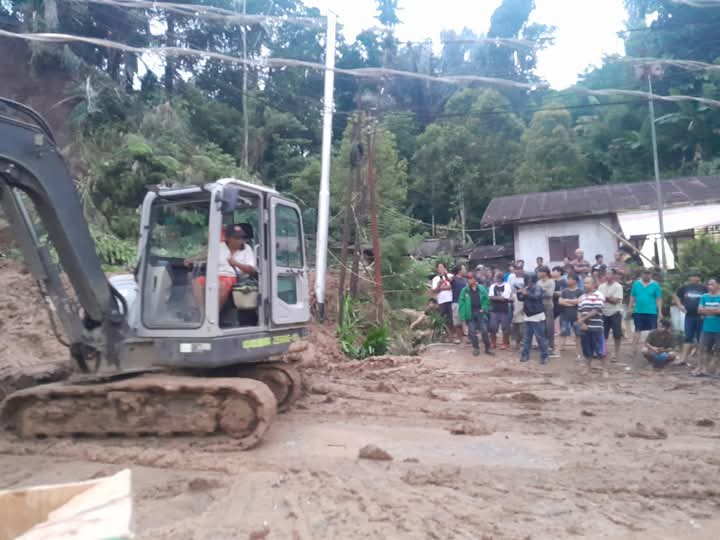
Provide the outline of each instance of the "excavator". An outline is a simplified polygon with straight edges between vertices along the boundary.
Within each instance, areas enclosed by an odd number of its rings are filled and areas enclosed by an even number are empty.
[[[254,447],[262,438],[278,413],[289,407],[301,392],[301,376],[291,364],[277,360],[305,335],[310,315],[308,277],[301,212],[296,203],[270,188],[232,178],[186,187],[158,186],[148,189],[140,211],[139,254],[134,274],[105,276],[76,188],[47,123],[36,111],[15,101],[0,97],[0,205],[27,266],[47,302],[58,336],[68,347],[74,371],[64,380],[17,389],[5,397],[0,408],[0,422],[21,438],[90,436],[95,437],[124,436],[221,435],[232,437],[240,448]],[[226,231],[235,231],[256,263],[253,272],[237,274],[228,292],[220,269],[228,252]]]

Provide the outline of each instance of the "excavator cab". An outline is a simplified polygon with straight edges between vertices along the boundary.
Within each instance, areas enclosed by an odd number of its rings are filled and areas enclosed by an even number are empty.
[[[200,186],[157,187],[146,193],[141,212],[137,270],[131,275],[105,276],[74,184],[48,125],[33,109],[0,97],[0,205],[27,264],[49,306],[51,320],[58,323],[76,368],[68,380],[16,390],[0,406],[1,423],[21,436],[122,435],[226,434],[236,438],[243,449],[257,444],[279,410],[286,409],[298,396],[302,387],[299,372],[279,358],[304,334],[310,311],[303,226],[299,206],[272,189],[230,177]],[[54,251],[40,242],[30,215],[38,217]],[[242,248],[242,264],[229,265],[228,258]],[[229,230],[232,241],[222,235]]]
[[[141,216],[140,259],[136,273],[137,293],[129,309],[129,324],[138,337],[162,339],[189,339],[230,338],[233,343],[246,335],[251,344],[265,336],[271,345],[279,335],[294,337],[285,330],[303,326],[309,319],[309,294],[302,221],[296,204],[271,189],[234,179],[224,179],[201,187],[159,188],[146,194]],[[230,278],[233,283],[229,294],[222,295],[220,290],[229,279],[219,274],[227,265],[227,239],[223,234],[229,224],[238,227],[243,231],[245,250],[251,254],[255,274],[239,272]]]

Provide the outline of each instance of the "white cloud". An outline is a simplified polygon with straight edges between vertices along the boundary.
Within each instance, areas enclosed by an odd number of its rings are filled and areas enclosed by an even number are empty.
[[[536,8],[531,17],[531,21],[556,26],[555,44],[539,54],[538,72],[551,83],[553,87],[562,88],[572,85],[576,80],[578,75],[591,65],[600,65],[603,55],[620,53],[624,53],[624,43],[616,33],[624,28],[624,22],[627,15],[622,0],[536,0]]]
[[[562,88],[574,83],[578,75],[589,66],[600,64],[603,54],[623,53],[623,41],[616,35],[623,27],[626,14],[622,0],[536,0],[537,7],[530,21],[557,26],[556,41],[554,45],[541,53],[538,69],[540,75],[549,81],[553,87]],[[451,29],[460,30],[465,26],[479,33],[485,33],[489,29],[490,17],[502,0],[401,0],[399,17],[403,21],[397,30],[398,37],[403,40],[419,41],[428,38],[439,44],[440,30]],[[351,41],[361,29],[375,25],[375,0],[306,0],[309,5],[317,6],[322,10],[331,9],[338,14],[346,38]]]

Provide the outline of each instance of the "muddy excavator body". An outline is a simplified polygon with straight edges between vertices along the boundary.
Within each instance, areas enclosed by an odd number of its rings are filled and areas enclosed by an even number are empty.
[[[21,389],[5,397],[0,414],[3,424],[22,436],[224,434],[234,436],[242,448],[256,445],[279,409],[287,408],[300,392],[301,381],[294,367],[276,360],[303,336],[310,314],[303,226],[299,206],[270,188],[232,178],[222,179],[200,186],[177,187],[159,186],[147,192],[141,210],[136,272],[107,278],[102,267],[73,182],[46,123],[37,113],[18,103],[0,98],[0,205],[26,262],[62,332],[57,336],[67,344],[76,369],[68,380]],[[237,272],[230,294],[222,296],[219,289],[229,282],[221,260],[226,256],[224,230],[241,228],[246,250],[251,250],[256,273]],[[50,243],[41,242],[35,217]]]

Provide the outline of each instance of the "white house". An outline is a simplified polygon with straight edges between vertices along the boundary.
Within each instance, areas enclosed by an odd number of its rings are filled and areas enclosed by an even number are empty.
[[[565,257],[573,258],[575,249],[582,248],[587,259],[592,260],[596,254],[602,254],[607,262],[611,260],[620,243],[617,235],[622,236],[649,257],[659,259],[659,221],[657,215],[657,195],[655,181],[623,184],[611,184],[541,193],[525,194],[494,198],[486,210],[482,220],[484,227],[513,227],[515,258],[525,260],[530,267],[539,255],[549,264],[561,263]],[[674,268],[674,260],[683,242],[693,238],[699,229],[714,233],[720,232],[720,176],[675,179],[661,182],[665,212],[664,217],[668,266]]]

